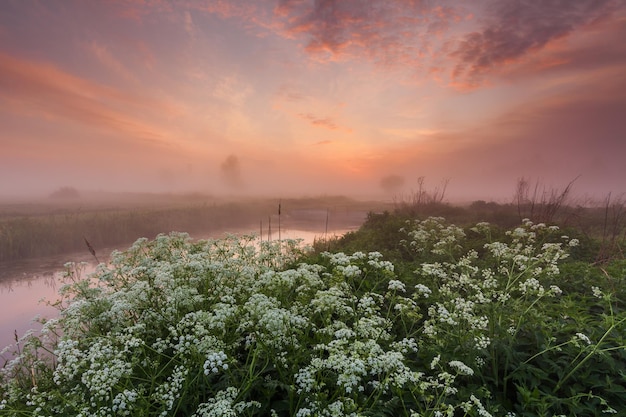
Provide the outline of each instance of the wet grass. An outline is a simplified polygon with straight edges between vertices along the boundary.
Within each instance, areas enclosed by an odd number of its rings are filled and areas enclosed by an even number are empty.
[[[12,261],[86,250],[85,239],[96,249],[126,245],[141,237],[152,238],[161,233],[181,231],[197,236],[223,232],[234,232],[242,230],[259,231],[272,227],[274,231],[278,230],[278,199],[265,198],[231,199],[219,199],[201,195],[138,194],[124,195],[102,195],[67,201],[12,202],[0,204],[0,262]],[[365,212],[380,209],[381,203],[355,201],[344,197],[321,197],[281,199],[283,211],[282,215],[283,227],[290,223],[304,229],[313,228],[323,231],[326,226],[326,213],[330,214],[335,227],[346,224],[357,228],[365,217]]]

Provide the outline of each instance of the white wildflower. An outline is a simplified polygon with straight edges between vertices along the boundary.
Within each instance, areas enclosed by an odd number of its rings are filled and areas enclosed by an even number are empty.
[[[227,355],[222,351],[217,352],[212,352],[208,354],[203,366],[205,375],[208,375],[212,373],[219,373],[220,369],[224,370],[228,369],[228,364],[226,363]]]
[[[601,299],[604,297],[604,293],[600,290],[600,288],[596,286],[592,286],[591,288],[594,296]]]
[[[484,349],[488,348],[491,342],[490,343],[490,338],[486,336],[480,336],[474,338],[475,347],[478,349]]]
[[[428,298],[432,292],[430,288],[425,285],[421,284],[417,284],[416,286],[415,284],[415,288],[418,292],[420,294],[425,298]]]
[[[588,336],[587,336],[584,334],[579,332],[575,334],[578,338],[579,339],[584,342],[588,345],[589,345],[592,343]]]
[[[456,360],[454,360],[449,362],[449,365],[456,370],[459,374],[466,375],[470,376],[474,374],[474,373],[473,369],[468,366],[464,363],[460,361]]]
[[[562,295],[562,291],[559,287],[555,285],[551,285],[550,288],[551,293],[554,295],[558,296]]]
[[[405,285],[404,283],[398,280],[390,280],[388,285],[388,289],[392,291],[395,291],[406,292]]]
[[[346,278],[355,278],[361,275],[361,271],[358,266],[354,265],[340,266],[342,265],[338,266],[337,265],[337,270],[341,272]]]
[[[492,416],[484,407],[479,399],[473,395],[472,396],[471,394],[470,399],[474,404],[475,405],[477,410],[480,417],[492,417]]]
[[[434,357],[430,364],[430,368],[433,369],[439,364],[441,357],[441,355],[436,355],[438,356]]]

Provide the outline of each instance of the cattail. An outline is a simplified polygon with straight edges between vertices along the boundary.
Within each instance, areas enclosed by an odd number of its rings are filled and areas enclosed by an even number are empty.
[[[278,212],[278,231],[279,239],[278,237],[279,243],[281,240],[281,225],[280,221],[281,217],[281,203],[279,199]]]
[[[97,257],[96,254],[95,250],[85,237],[84,236],[84,240],[89,251],[96,260],[99,265],[100,262]]]

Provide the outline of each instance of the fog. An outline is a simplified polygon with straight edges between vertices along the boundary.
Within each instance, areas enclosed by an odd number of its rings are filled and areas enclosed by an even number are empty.
[[[591,2],[587,8],[568,1],[557,8],[546,2],[529,7],[507,2],[445,2],[444,9],[421,3],[370,2],[365,8],[359,2],[328,3],[267,1],[230,5],[226,2],[208,6],[203,2],[5,2],[0,3],[0,198],[44,198],[64,185],[84,192],[197,193],[216,196],[271,197],[333,195],[390,200],[414,192],[422,177],[429,190],[447,183],[446,201],[465,202],[477,199],[509,202],[520,177],[560,189],[576,178],[574,193],[595,198],[626,192],[626,126],[623,115],[626,103],[626,8],[613,2]],[[384,178],[400,178],[390,187]]]
[[[595,158],[579,168],[559,169],[560,164],[544,169],[537,168],[513,173],[510,168],[517,160],[499,157],[497,149],[485,151],[492,154],[495,163],[478,162],[474,164],[463,159],[458,160],[420,161],[416,163],[422,169],[414,169],[400,162],[387,167],[366,167],[360,170],[323,164],[307,166],[307,161],[296,161],[296,166],[269,159],[260,161],[244,156],[229,155],[223,159],[203,163],[194,161],[165,164],[135,163],[124,161],[105,161],[77,156],[70,161],[49,164],[35,157],[0,166],[0,200],[22,199],[29,200],[46,199],[63,187],[70,187],[79,191],[82,198],[119,193],[176,194],[198,194],[220,198],[280,198],[342,195],[357,199],[391,201],[408,198],[420,189],[445,194],[444,202],[456,204],[480,200],[508,203],[513,199],[517,183],[521,177],[548,189],[562,189],[573,181],[573,194],[599,200],[609,193],[617,195],[626,191],[624,165],[613,163],[607,164]],[[620,159],[616,153],[611,159]],[[520,155],[521,159],[534,157]]]

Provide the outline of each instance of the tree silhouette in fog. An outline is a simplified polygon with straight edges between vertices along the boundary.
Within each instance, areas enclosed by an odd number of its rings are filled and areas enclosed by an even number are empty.
[[[55,199],[75,199],[80,197],[80,194],[76,188],[68,186],[64,186],[53,192],[49,195],[50,198]]]
[[[242,180],[240,164],[238,157],[235,155],[231,154],[222,162],[220,167],[222,180],[230,187],[239,188],[243,185],[243,180]]]
[[[385,192],[390,193],[398,192],[402,187],[404,185],[405,181],[404,177],[397,175],[389,175],[382,178],[380,182],[380,186],[382,187]]]

